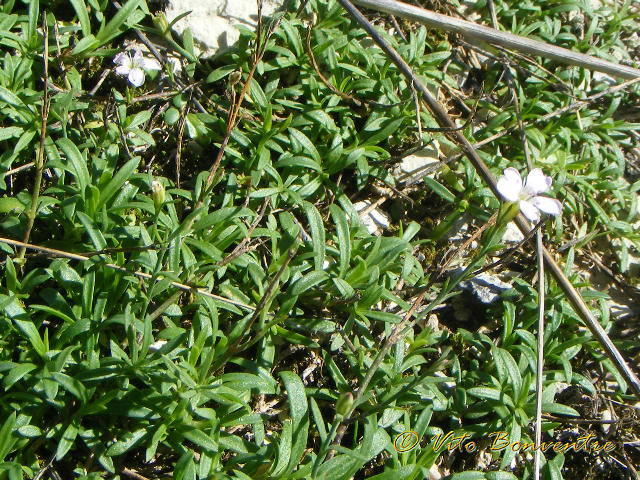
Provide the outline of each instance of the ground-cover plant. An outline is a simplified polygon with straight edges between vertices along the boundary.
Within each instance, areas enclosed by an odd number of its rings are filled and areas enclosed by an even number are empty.
[[[465,158],[450,163],[415,189],[397,181],[393,168],[405,151],[437,141],[443,151],[456,147],[424,108],[417,115],[412,86],[335,1],[310,0],[302,10],[292,1],[271,32],[266,18],[258,33],[243,29],[238,46],[210,61],[199,60],[190,34],[174,40],[161,13],[139,0],[117,3],[75,0],[72,11],[54,2],[4,3],[0,15],[0,41],[3,51],[0,92],[2,271],[0,313],[0,475],[9,478],[419,478],[448,473],[454,478],[524,478],[531,474],[530,452],[490,446],[533,442],[537,298],[534,259],[525,245],[508,257],[500,239],[506,225],[490,226],[475,238],[478,246],[457,250],[468,279],[491,260],[504,259],[493,272],[511,272],[513,288],[488,307],[458,289],[459,275],[440,268],[451,256],[448,237],[462,218],[474,234],[502,207]],[[607,294],[590,288],[583,272],[591,258],[614,265],[612,273],[625,292],[635,287],[629,271],[638,242],[637,180],[629,166],[637,126],[626,118],[637,99],[637,86],[536,124],[541,117],[608,87],[607,83],[578,68],[556,69],[542,58],[530,63],[516,57],[514,83],[534,164],[554,179],[550,194],[563,202],[564,212],[543,224],[546,246],[559,255],[566,273],[629,357],[639,346],[608,313]],[[604,400],[619,416],[632,415],[627,386],[554,282],[547,280],[544,392],[545,440],[568,444],[584,433],[615,444],[615,452],[546,450],[545,478],[584,478],[584,456],[594,477],[623,478],[623,465],[639,457],[622,443],[638,434],[627,422],[614,423],[618,438],[594,427],[567,434],[572,417],[600,418]],[[496,63],[476,65],[478,52],[439,32],[403,23],[386,37],[420,77],[460,119],[466,137],[477,143],[517,124],[508,84]],[[526,3],[495,2],[499,22],[515,32],[604,57],[622,53],[634,19],[628,4],[593,11],[580,3],[539,1]],[[509,166],[524,171],[525,159],[517,131],[482,146],[481,155],[497,176]],[[382,196],[391,216],[391,228],[374,236],[363,226],[353,204]],[[145,78],[115,69],[129,43],[131,51],[163,67]],[[486,77],[475,90],[460,86],[472,64]],[[583,10],[586,32],[572,33],[567,12]],[[406,318],[417,321],[391,344],[395,329]],[[27,229],[33,198],[37,199],[32,230]],[[230,112],[237,108],[238,120],[228,129]],[[426,289],[421,308],[411,308]],[[474,10],[489,18],[480,4]]]

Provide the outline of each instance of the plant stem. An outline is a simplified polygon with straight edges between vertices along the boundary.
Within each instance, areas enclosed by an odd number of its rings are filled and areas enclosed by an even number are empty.
[[[535,432],[535,440],[534,445],[540,446],[541,442],[542,428],[542,397],[543,385],[544,349],[544,330],[545,296],[544,263],[542,233],[539,229],[536,234],[536,244],[538,253],[537,257],[538,269],[538,325],[536,376],[536,409]],[[541,452],[539,447],[535,450],[534,465],[534,479],[538,480],[540,477]]]
[[[43,13],[43,18],[42,22],[44,47],[43,58],[43,74],[44,90],[41,110],[42,120],[41,118],[40,141],[38,155],[36,164],[35,176],[31,204],[27,214],[27,223],[23,239],[23,243],[28,243],[36,216],[40,190],[42,181],[42,177],[44,162],[44,153],[47,121],[49,110],[48,85],[48,28],[46,20],[46,9]],[[22,246],[19,251],[18,256],[19,261],[22,263],[26,251],[26,247]]]

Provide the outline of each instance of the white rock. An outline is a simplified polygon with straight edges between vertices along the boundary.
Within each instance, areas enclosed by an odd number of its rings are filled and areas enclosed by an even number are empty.
[[[439,480],[443,477],[442,476],[438,467],[436,464],[433,464],[430,469],[429,472],[429,480]]]
[[[191,13],[176,23],[172,28],[181,36],[188,27],[196,43],[197,52],[202,54],[204,58],[214,55],[218,50],[230,47],[239,39],[239,33],[235,26],[242,25],[253,28],[257,25],[258,13],[256,0],[169,0],[165,12],[168,21],[170,22],[183,13],[191,11]],[[270,15],[283,5],[283,0],[263,0],[263,15]]]
[[[456,383],[452,381],[444,381],[446,382],[442,382],[442,385],[449,389],[452,389],[456,387]],[[434,376],[442,378],[448,378],[448,376],[442,372],[438,371],[434,373]]]
[[[516,226],[514,222],[509,222],[503,235],[501,241],[504,243],[517,243],[521,242],[524,238],[524,236],[517,226]]]
[[[149,350],[153,352],[160,350],[167,342],[166,340],[158,340],[148,346]]]
[[[460,287],[469,291],[473,292],[482,303],[489,304],[499,299],[501,293],[512,288],[511,285],[502,281],[497,277],[488,273],[483,272],[470,279],[460,283]]]
[[[433,140],[427,147],[403,158],[401,164],[395,170],[394,174],[399,182],[411,182],[414,177],[418,177],[426,169],[435,164],[439,163],[440,148],[438,140]],[[433,178],[436,172],[434,171],[427,175]]]
[[[359,214],[360,219],[363,224],[372,235],[380,235],[383,229],[389,228],[389,221],[387,216],[382,211],[375,209],[369,210],[370,201],[366,200],[355,203],[354,207]]]
[[[601,412],[601,420],[605,421],[609,421],[612,420],[612,416],[610,410],[607,408]],[[601,426],[603,433],[607,434],[611,428],[611,424],[609,423],[602,423]]]

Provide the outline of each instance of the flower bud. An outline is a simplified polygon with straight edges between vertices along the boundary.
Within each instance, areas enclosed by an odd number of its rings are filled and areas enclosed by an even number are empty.
[[[161,31],[162,35],[166,36],[169,31],[169,24],[165,15],[162,11],[152,17],[153,22],[157,28]]]
[[[239,82],[242,77],[242,73],[240,71],[236,70],[229,75],[229,86],[232,87],[237,83]]]
[[[164,203],[165,199],[165,190],[163,185],[157,180],[153,180],[151,186],[152,195],[152,199],[154,203],[156,211],[159,211]]]
[[[343,417],[349,413],[353,405],[354,399],[352,392],[341,393],[336,403],[336,415],[339,415]]]

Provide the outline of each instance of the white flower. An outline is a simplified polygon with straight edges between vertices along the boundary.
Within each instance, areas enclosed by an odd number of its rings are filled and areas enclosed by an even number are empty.
[[[122,52],[117,55],[114,58],[113,62],[119,65],[115,69],[116,75],[128,75],[128,80],[133,86],[138,87],[144,83],[145,77],[145,70],[160,70],[161,68],[160,64],[155,60],[145,58],[140,50],[135,49],[133,57],[130,52]]]
[[[537,222],[540,217],[539,211],[552,215],[559,215],[562,211],[562,204],[556,199],[537,195],[546,191],[551,187],[552,179],[544,175],[543,171],[539,168],[533,169],[528,175],[525,183],[523,187],[521,174],[513,167],[509,167],[504,170],[503,175],[497,182],[497,188],[499,192],[507,201],[514,202],[519,202],[519,207],[522,213],[532,222]]]

